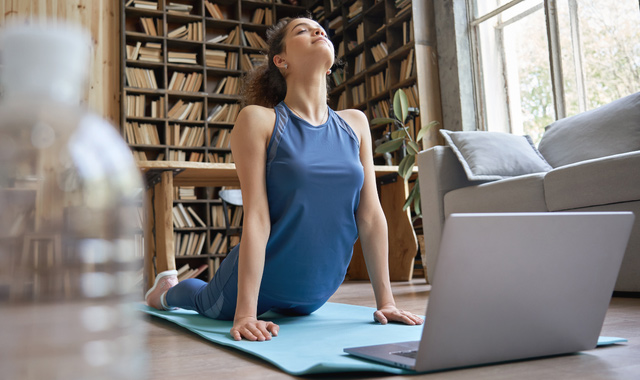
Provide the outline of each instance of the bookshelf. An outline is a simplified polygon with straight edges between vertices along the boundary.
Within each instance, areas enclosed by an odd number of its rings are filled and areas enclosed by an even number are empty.
[[[331,76],[332,88],[329,95],[332,108],[336,109],[355,108],[364,111],[370,120],[377,117],[389,117],[393,94],[400,89],[406,92],[410,107],[421,109],[420,97],[426,103],[429,85],[427,76],[419,77],[419,65],[424,63],[426,57],[421,46],[416,44],[416,40],[427,41],[426,31],[420,26],[414,26],[413,13],[421,14],[427,5],[422,1],[400,0],[316,0],[311,8],[314,16],[326,29],[336,49],[338,58],[345,64],[344,68],[334,70]],[[411,121],[413,133],[431,120],[440,118],[422,113]],[[373,142],[380,139],[389,131],[390,125],[381,125],[371,128]],[[375,165],[385,165],[389,164],[382,155],[374,154]],[[401,157],[394,153],[391,164],[397,165]],[[421,97],[418,89],[425,90]]]
[[[205,163],[219,165],[225,169],[234,162],[229,145],[229,135],[240,108],[239,84],[242,74],[263,59],[264,40],[267,28],[279,18],[306,14],[305,0],[301,5],[291,5],[286,0],[264,1],[230,0],[121,0],[121,133],[131,148],[141,169],[152,163],[165,163],[166,170],[184,163]],[[187,264],[190,270],[197,270],[206,265],[199,275],[201,279],[210,280],[220,262],[239,238],[240,230],[237,226],[227,227],[219,224],[221,202],[216,195],[223,187],[235,184],[221,181],[214,186],[206,186],[197,181],[186,186],[176,186],[172,191],[172,204],[164,208],[172,222],[160,238],[156,229],[154,249],[160,245],[175,254],[175,269],[181,270]],[[230,218],[232,222],[238,210],[232,208]],[[158,215],[149,215],[147,219],[155,218],[157,223]]]

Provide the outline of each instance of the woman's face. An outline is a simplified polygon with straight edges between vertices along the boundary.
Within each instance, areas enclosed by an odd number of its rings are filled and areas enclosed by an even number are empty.
[[[307,67],[307,65],[316,65],[320,62],[324,61],[328,69],[334,64],[334,47],[323,28],[315,21],[307,18],[299,18],[291,21],[287,27],[288,31],[285,40],[285,49],[286,59],[293,65],[303,67]]]

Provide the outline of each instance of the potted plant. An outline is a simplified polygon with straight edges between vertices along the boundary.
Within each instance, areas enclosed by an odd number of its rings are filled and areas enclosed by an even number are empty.
[[[398,167],[398,173],[406,182],[411,177],[416,160],[416,154],[421,150],[418,143],[426,134],[431,127],[439,123],[436,121],[432,121],[428,124],[420,129],[414,139],[409,132],[407,124],[413,116],[410,113],[408,102],[405,92],[401,89],[395,92],[393,99],[392,118],[375,118],[369,123],[373,126],[384,124],[392,124],[392,129],[387,137],[388,141],[385,142],[376,147],[375,152],[383,154],[401,150],[401,160]],[[410,192],[403,206],[403,212],[413,204],[414,211],[417,219],[422,216],[421,212],[419,190],[419,181],[416,179],[415,185]]]

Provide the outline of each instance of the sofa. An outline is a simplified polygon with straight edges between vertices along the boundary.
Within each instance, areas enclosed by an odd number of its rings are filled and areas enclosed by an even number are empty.
[[[633,211],[636,216],[632,232],[615,287],[616,292],[640,292],[640,91],[592,110],[559,120],[547,126],[538,147],[534,146],[528,137],[503,133],[478,131],[466,132],[441,131],[447,146],[436,146],[419,153],[417,158],[421,196],[425,245],[422,259],[426,266],[427,278],[432,278],[440,244],[441,233],[446,216],[453,213],[515,212],[604,211]]]

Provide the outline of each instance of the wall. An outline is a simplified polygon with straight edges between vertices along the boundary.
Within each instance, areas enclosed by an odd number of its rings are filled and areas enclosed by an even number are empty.
[[[120,116],[120,40],[119,1],[113,0],[0,0],[0,26],[4,26],[8,22],[42,22],[49,19],[56,20],[64,20],[81,25],[90,31],[93,38],[93,45],[94,53],[90,71],[90,82],[86,98],[86,102],[93,111],[115,123],[119,123]]]

